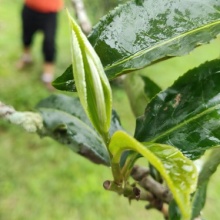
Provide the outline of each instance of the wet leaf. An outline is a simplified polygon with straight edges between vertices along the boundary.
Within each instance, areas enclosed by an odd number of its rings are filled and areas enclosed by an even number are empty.
[[[201,156],[207,149],[220,144],[220,91],[219,87],[220,77],[220,60],[214,60],[201,65],[199,67],[189,71],[181,77],[169,88],[155,96],[147,106],[145,110],[145,114],[137,119],[137,124],[135,134],[135,138],[141,142],[155,142],[162,143],[174,146],[181,150],[186,156],[192,159],[195,159]]]
[[[172,57],[185,55],[198,46],[208,42],[217,36],[220,32],[220,0],[214,0],[152,0],[134,1],[121,5],[101,19],[99,23],[96,25],[88,38],[101,60],[108,78],[112,79],[123,73],[129,72],[138,69],[140,69],[155,62]],[[74,78],[65,72],[64,75],[68,75],[68,82]]]
[[[43,118],[44,122],[44,132],[40,134],[43,136],[49,136],[59,142],[67,146],[75,152],[81,155],[95,163],[100,163],[105,165],[109,165],[109,156],[105,144],[100,136],[96,131],[85,113],[82,107],[78,97],[71,97],[66,95],[60,94],[54,94],[40,101],[36,107],[41,114]],[[115,131],[122,129],[119,118],[115,111],[113,111],[112,116],[110,132],[111,136]]]
[[[197,181],[197,171],[192,161],[187,158],[177,149],[171,146],[161,144],[153,143],[141,143],[136,140],[124,132],[118,130],[112,137],[110,142],[109,149],[112,155],[111,165],[113,169],[113,176],[115,177],[116,181],[121,179],[116,175],[123,174],[123,167],[121,170],[119,165],[121,158],[121,156],[124,151],[131,150],[140,154],[147,159],[149,163],[153,165],[158,171],[162,177],[166,182],[177,204],[180,209],[183,219],[189,220],[191,214],[191,210],[190,195],[195,189]],[[126,182],[127,175],[122,178]],[[129,164],[126,164],[127,168],[129,168]]]
[[[95,131],[95,130],[90,121],[85,113],[84,109],[83,109],[79,99],[80,98],[76,97],[69,96],[62,94],[54,94],[40,101],[36,107],[37,108],[43,108],[56,109],[62,111],[71,115],[78,118],[80,120],[89,126],[89,127]],[[124,129],[121,126],[120,119],[116,112],[113,109],[112,114],[111,124],[110,131],[110,135],[112,135],[115,131]]]
[[[63,144],[68,147],[75,152],[97,164],[103,164],[109,166],[109,156],[105,144],[100,136],[96,132],[83,122],[77,118],[65,112],[59,110],[47,108],[40,108],[39,110],[43,118],[45,130],[39,135],[44,136],[48,136]]]

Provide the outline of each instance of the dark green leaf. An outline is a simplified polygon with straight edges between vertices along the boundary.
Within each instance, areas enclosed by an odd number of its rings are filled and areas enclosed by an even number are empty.
[[[220,80],[220,60],[215,60],[206,63],[194,69],[189,71],[175,82],[173,86],[160,93],[154,98],[151,101],[146,108],[145,115],[137,119],[137,124],[135,134],[136,139],[142,142],[157,142],[175,146],[181,150],[186,156],[192,159],[195,159],[201,156],[205,150],[220,144],[220,90],[219,86]]]
[[[37,104],[36,108],[45,108],[56,109],[61,111],[66,112],[71,115],[76,117],[91,127],[92,127],[90,122],[83,109],[80,102],[78,97],[73,97],[61,94],[54,94],[42,100]]]
[[[76,117],[85,123],[95,131],[88,118],[85,113],[83,108],[82,107],[78,97],[73,97],[61,94],[53,94],[47,98],[42,100],[38,103],[37,108],[48,108],[60,110],[69,114]],[[119,130],[123,130],[121,126],[120,120],[116,112],[113,110],[112,114],[112,118],[110,130],[110,134],[112,135],[115,131]]]
[[[75,80],[73,78],[72,65],[70,66],[65,70],[64,74],[63,74],[57,78],[52,82],[52,85],[57,89],[63,91],[76,92]]]
[[[175,201],[176,200],[172,200],[169,204],[169,220],[181,220],[181,214],[179,209]]]
[[[208,42],[215,37],[220,31],[220,1],[216,0],[154,0],[144,0],[140,5],[140,1],[131,1],[119,7],[112,11],[97,24],[90,35],[89,39],[101,59],[106,71],[107,76],[111,79],[124,72],[142,68],[157,60],[168,57],[175,56],[180,56],[186,54],[199,45]]]
[[[84,111],[78,98],[59,94],[55,95],[55,94],[41,101],[37,106],[37,108],[40,112],[44,120],[45,131],[41,135],[45,136],[49,136],[61,143],[66,145],[74,151],[96,163],[100,163],[102,164],[109,165],[109,156],[104,143],[101,137],[97,133],[91,124]],[[119,119],[115,111],[113,111],[112,116],[111,128],[110,131],[111,135],[117,130],[122,130]]]
[[[144,81],[144,89],[146,96],[150,99],[151,99],[162,90],[158,85],[149,78],[145,76],[141,76],[143,81]]]
[[[75,152],[85,157],[95,163],[100,164],[109,165],[109,156],[105,145],[101,137],[92,129],[83,122],[77,118],[65,112],[59,110],[46,108],[40,108],[39,110],[43,118],[44,123],[45,131],[40,134],[43,136],[48,136],[67,146]]]
[[[151,0],[135,1],[133,0],[116,8],[104,17],[93,29],[88,39],[95,49],[101,60],[108,78],[112,79],[123,73],[142,68],[154,62],[171,57],[184,55],[188,53],[196,47],[207,42],[216,37],[220,32],[220,0]],[[65,73],[68,82],[73,79],[73,75],[69,75]],[[65,87],[65,82],[62,83]]]

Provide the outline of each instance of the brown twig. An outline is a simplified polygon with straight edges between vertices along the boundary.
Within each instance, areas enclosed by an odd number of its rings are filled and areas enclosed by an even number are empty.
[[[152,178],[149,174],[149,170],[146,168],[138,166],[134,166],[134,167],[131,173],[132,178],[138,182],[138,184],[146,190],[152,193],[155,197],[159,199],[163,202],[168,203],[172,200],[172,195],[168,188],[158,182]]]
[[[137,183],[139,185],[143,188],[141,194],[143,194],[143,191],[147,192],[147,195],[151,195],[150,197],[148,196],[144,199],[150,203],[145,207],[148,209],[154,208],[160,211],[163,215],[165,219],[169,219],[168,212],[168,205],[167,205],[172,199],[172,195],[168,188],[163,185],[155,180],[150,175],[149,169],[144,167],[138,166],[137,165],[133,167],[131,174],[131,176]]]

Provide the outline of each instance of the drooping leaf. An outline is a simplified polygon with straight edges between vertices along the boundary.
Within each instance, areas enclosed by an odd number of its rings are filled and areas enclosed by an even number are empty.
[[[106,76],[101,62],[98,56],[86,37],[80,28],[68,12],[69,23],[70,21],[71,35],[72,57],[72,63],[73,73],[75,81],[76,87],[80,101],[88,117],[95,128],[101,135],[107,143],[109,136],[109,132],[111,120],[112,106],[112,97],[110,85],[108,80]]]
[[[83,122],[77,118],[65,112],[59,110],[47,108],[40,108],[39,111],[43,118],[45,130],[39,134],[42,136],[48,136],[63,144],[71,149],[75,152],[88,159],[95,163],[100,164],[109,165],[109,156],[105,144],[100,136],[96,132]]]
[[[220,60],[214,60],[201,65],[199,67],[189,71],[175,82],[171,87],[157,95],[146,107],[145,114],[137,119],[137,124],[135,134],[136,139],[142,142],[148,141],[162,143],[178,147],[188,158],[195,159],[201,156],[205,150],[220,144],[220,90],[219,86],[220,78]]]
[[[176,56],[184,55],[188,53],[196,47],[207,42],[216,37],[220,32],[220,0],[214,0],[144,0],[140,2],[134,0],[122,5],[121,5],[101,19],[99,23],[96,25],[88,38],[101,60],[108,78],[112,79],[123,73],[142,68],[154,62]],[[69,79],[66,81],[73,80],[72,75],[68,75],[65,71],[64,75]],[[64,81],[60,83],[67,84]]]
[[[92,127],[91,123],[88,118],[82,106],[78,97],[72,97],[67,95],[61,94],[53,94],[48,97],[42,100],[37,104],[36,108],[43,108],[56,109],[67,113],[72,115],[76,117],[85,123],[89,126]]]
[[[206,182],[204,183],[198,187],[193,197],[192,217],[191,219],[193,220],[200,216],[201,212],[200,214],[201,211],[204,207],[206,201],[206,197],[208,182]]]
[[[42,100],[37,104],[36,108],[43,108],[56,109],[64,112],[76,117],[87,125],[92,129],[95,131],[83,108],[78,97],[73,97],[62,94],[54,94]],[[121,126],[120,120],[118,115],[117,114],[113,109],[112,114],[111,124],[110,131],[110,135],[113,135],[114,132],[118,130],[124,130]]]
[[[177,149],[171,146],[161,144],[153,143],[146,143],[142,144],[124,132],[118,130],[112,137],[109,146],[109,150],[112,155],[111,166],[113,169],[113,175],[116,180],[124,179],[126,182],[127,175],[122,178],[118,177],[118,175],[123,174],[122,169],[121,171],[119,165],[122,153],[125,151],[130,150],[134,151],[140,154],[148,160],[158,171],[166,182],[177,204],[180,209],[183,219],[189,220],[191,214],[191,210],[190,195],[195,189],[197,181],[197,171],[192,161],[187,158]]]
[[[67,146],[74,151],[96,163],[100,163],[105,165],[109,165],[109,156],[106,149],[106,146],[102,139],[96,131],[89,120],[82,107],[78,97],[71,97],[66,95],[60,94],[54,94],[40,101],[36,107],[43,117],[45,130],[41,135],[44,136],[49,136],[59,142]],[[112,116],[110,132],[111,136],[116,130],[121,130],[120,120],[115,111],[113,111]]]
[[[212,175],[214,174],[218,167],[220,163],[220,148],[215,148],[211,153],[203,166],[198,179],[197,189],[193,197],[193,208],[192,219],[194,219],[200,215],[200,213],[204,206],[206,201],[206,196],[208,184]]]

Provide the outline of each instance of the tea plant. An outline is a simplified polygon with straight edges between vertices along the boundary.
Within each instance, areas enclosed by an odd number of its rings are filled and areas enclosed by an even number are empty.
[[[209,42],[220,33],[220,2],[216,0],[203,0],[199,1],[191,0],[135,0],[120,5],[100,20],[87,38],[76,23],[69,13],[72,59],[72,63],[61,76],[52,83],[57,89],[72,92],[77,92],[78,97],[73,97],[62,95],[53,95],[39,102],[37,108],[42,119],[41,125],[36,127],[37,132],[42,136],[48,136],[68,146],[74,151],[95,163],[111,167],[113,178],[102,183],[105,189],[123,195],[129,199],[143,200],[149,203],[148,208],[155,208],[163,213],[165,219],[175,220],[182,219],[186,220],[199,218],[205,203],[207,186],[210,176],[215,172],[220,161],[220,151],[218,147],[220,143],[220,63],[218,59],[210,61],[190,70],[177,80],[168,88],[163,91],[153,82],[145,76],[141,76],[135,71],[150,65],[173,57],[182,56],[188,53],[198,46]],[[112,93],[109,81],[125,73],[128,75],[133,74],[143,82],[138,90],[129,95],[133,107],[134,113],[137,117],[134,136],[127,133],[125,129],[121,126],[119,117],[112,107]],[[193,161],[198,159],[209,149],[213,149],[199,173]],[[135,165],[140,157],[144,157],[148,163],[148,168]],[[15,115],[16,111],[12,111],[7,116],[9,120]],[[128,83],[132,84],[132,77],[127,77]],[[167,74],[165,69],[161,74]]]

